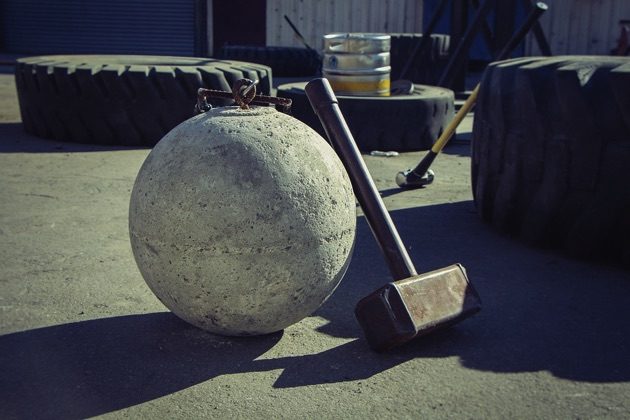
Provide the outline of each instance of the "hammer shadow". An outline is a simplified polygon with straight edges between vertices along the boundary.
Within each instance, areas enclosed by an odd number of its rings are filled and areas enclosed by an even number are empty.
[[[165,396],[223,375],[263,371],[282,370],[273,388],[291,388],[317,384],[333,383],[366,379],[418,356],[423,352],[405,350],[382,354],[369,351],[362,340],[355,339],[319,353],[266,359],[261,357],[281,340],[283,332],[260,337],[240,338],[215,336],[191,326],[168,312],[97,319],[42,328],[0,336],[0,418],[75,419],[93,417],[139,404]],[[438,353],[451,332],[441,332],[424,341],[424,352],[431,348]]]
[[[417,356],[411,353],[378,354],[368,351],[362,340],[352,340],[319,353],[266,359],[261,357],[281,340],[283,332],[260,337],[240,338],[215,336],[191,326],[168,312],[105,318],[48,327],[0,336],[0,418],[75,419],[93,417],[139,404],[165,396],[223,375],[282,370],[273,388],[291,388],[317,384],[351,381],[368,378]],[[429,340],[440,341],[438,334]]]
[[[483,307],[481,312],[450,329],[414,340],[391,353],[395,359],[408,360],[418,357],[441,357],[458,356],[463,367],[472,369],[504,373],[547,371],[560,378],[589,382],[607,382],[630,381],[630,338],[630,321],[627,310],[630,305],[630,271],[609,265],[571,259],[555,251],[532,248],[496,232],[481,222],[471,201],[395,210],[391,214],[419,272],[426,272],[460,262],[465,266],[472,283],[481,296]],[[357,301],[391,280],[365,221],[361,218],[353,262],[341,286],[317,314],[330,320],[320,331],[334,336],[352,337],[361,333],[351,314]]]
[[[348,274],[354,280],[369,270],[372,280],[365,283],[350,280],[316,315],[326,317],[332,321],[319,330],[324,333],[345,338],[345,343],[318,353],[265,358],[265,354],[283,338],[282,332],[265,336],[246,338],[220,337],[195,328],[168,312],[130,315],[89,320],[29,330],[0,336],[0,418],[61,418],[76,419],[96,416],[146,402],[225,375],[252,372],[282,371],[274,384],[274,388],[292,388],[316,384],[333,383],[366,379],[423,354],[452,354],[443,348],[454,332],[449,330],[435,334],[423,341],[422,350],[398,349],[386,354],[370,352],[353,318],[351,308],[358,295],[365,294],[388,276],[383,266],[371,269],[364,264],[364,260],[380,256],[363,221],[358,232],[358,243],[365,243]]]

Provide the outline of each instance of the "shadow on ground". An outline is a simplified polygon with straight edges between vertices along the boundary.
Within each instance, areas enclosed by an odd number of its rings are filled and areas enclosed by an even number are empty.
[[[393,355],[402,359],[458,356],[465,367],[486,371],[511,373],[516,372],[548,371],[558,377],[577,381],[596,382],[630,381],[630,364],[626,362],[630,349],[630,318],[627,311],[630,306],[630,272],[610,266],[573,260],[554,252],[531,248],[496,233],[479,221],[471,201],[398,210],[391,213],[420,273],[460,262],[466,267],[471,280],[481,296],[484,306],[480,313],[436,337],[420,338],[397,350]],[[343,337],[357,337],[358,328],[351,314],[354,304],[361,298],[384,284],[390,275],[363,219],[361,219],[354,259],[345,280],[330,300],[317,314],[331,321],[320,330],[328,334]],[[412,190],[403,194],[422,194],[422,190]]]
[[[458,134],[456,140],[448,143],[442,150],[441,153],[448,155],[470,157],[471,155],[471,133],[467,136]],[[439,157],[436,158],[439,159]]]
[[[98,319],[19,332],[0,337],[0,410],[4,417],[35,418],[85,418],[117,410],[167,395],[221,375],[283,369],[273,387],[287,388],[368,378],[410,360],[457,356],[465,368],[502,373],[548,371],[557,377],[586,382],[617,382],[630,380],[629,348],[630,324],[627,309],[630,305],[630,273],[610,267],[569,260],[554,253],[528,248],[493,232],[479,222],[469,201],[394,211],[393,217],[421,273],[457,262],[463,263],[484,302],[483,312],[454,327],[414,341],[389,353],[379,354],[369,351],[352,314],[354,303],[389,280],[389,275],[364,219],[360,219],[355,254],[346,278],[333,296],[316,314],[330,321],[318,330],[322,333],[348,339],[345,343],[319,353],[268,359],[260,358],[282,338],[282,333],[256,338],[228,338],[214,336],[190,326],[169,313],[155,313]]]
[[[230,339],[210,335],[180,320],[170,313],[165,312],[98,319],[32,330],[0,337],[1,405],[4,418],[86,418],[127,407],[167,395],[220,375],[248,369],[254,359],[269,350],[282,337],[281,333],[263,337]]]
[[[22,123],[0,123],[0,153],[61,153],[111,151],[120,150],[146,149],[148,147],[138,146],[98,145],[77,143],[63,142],[55,140],[40,138],[29,134],[24,131]]]
[[[424,356],[418,349],[398,351],[388,354],[379,354],[368,351],[363,340],[353,340],[319,353],[268,359],[258,359],[281,339],[282,333],[252,338],[233,338],[214,336],[189,325],[167,312],[98,319],[31,330],[0,337],[0,413],[2,418],[62,418],[75,419],[91,417],[121,409],[162,397],[222,375],[283,369],[275,384],[275,388],[290,388],[316,384],[343,382],[368,378],[413,358]],[[423,346],[437,353],[451,354],[445,348],[453,335],[453,331],[444,331],[426,339]]]

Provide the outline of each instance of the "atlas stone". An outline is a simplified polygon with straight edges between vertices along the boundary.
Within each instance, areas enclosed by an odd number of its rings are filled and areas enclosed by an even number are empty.
[[[255,107],[245,110],[236,107],[216,108],[185,121],[168,133],[152,150],[139,171],[130,199],[129,228],[133,253],[141,274],[152,291],[174,314],[197,327],[222,335],[259,335],[281,330],[313,313],[335,290],[348,267],[354,242],[356,225],[356,205],[350,181],[341,162],[326,141],[317,133],[296,119],[269,107]]]

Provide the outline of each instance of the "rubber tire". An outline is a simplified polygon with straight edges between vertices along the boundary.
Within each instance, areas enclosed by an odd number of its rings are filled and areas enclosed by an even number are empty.
[[[197,100],[197,89],[201,87],[229,91],[236,80],[245,78],[261,80],[257,88],[260,93],[269,94],[272,86],[271,68],[257,64],[186,57],[104,55],[32,56],[19,59],[15,71],[16,84],[23,125],[26,132],[40,137],[80,143],[107,144],[134,146],[153,146],[175,126],[194,115],[194,106]],[[216,100],[213,105],[226,105],[226,100]]]
[[[630,59],[622,57],[591,56],[567,56],[563,57],[514,59],[491,64],[484,73],[474,119],[472,147],[472,184],[475,203],[480,216],[498,229],[540,246],[563,248],[573,256],[602,258],[630,263],[630,137]]]
[[[442,72],[448,61],[449,55],[450,36],[443,34],[431,34],[429,47],[425,49],[423,54],[417,54],[410,66],[407,73],[404,78],[420,84],[436,85]],[[390,53],[391,67],[391,76],[392,80],[396,80],[401,77],[401,73],[417,45],[421,42],[423,34],[419,33],[393,33],[391,36],[391,49]]]
[[[416,85],[413,94],[383,97],[351,96],[337,96],[340,108],[360,150],[368,152],[374,150],[403,152],[430,149],[433,144],[454,115],[454,94],[451,90],[434,86]],[[291,114],[317,131],[325,138],[325,133],[318,118],[313,111],[304,90],[306,83],[293,83],[278,86],[277,96],[293,99]]]
[[[321,74],[321,58],[316,51],[304,48],[292,47],[266,46],[227,45],[220,50],[218,57],[222,59],[246,61],[266,65],[272,68],[274,76],[279,77],[313,77]]]

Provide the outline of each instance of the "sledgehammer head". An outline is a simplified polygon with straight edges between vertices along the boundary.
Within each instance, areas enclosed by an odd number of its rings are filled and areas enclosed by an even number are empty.
[[[446,327],[458,322],[478,312],[481,308],[481,299],[468,280],[465,270],[459,263],[448,267],[387,284],[359,301],[355,309],[355,314],[370,347],[376,351],[385,351],[436,329]]]

